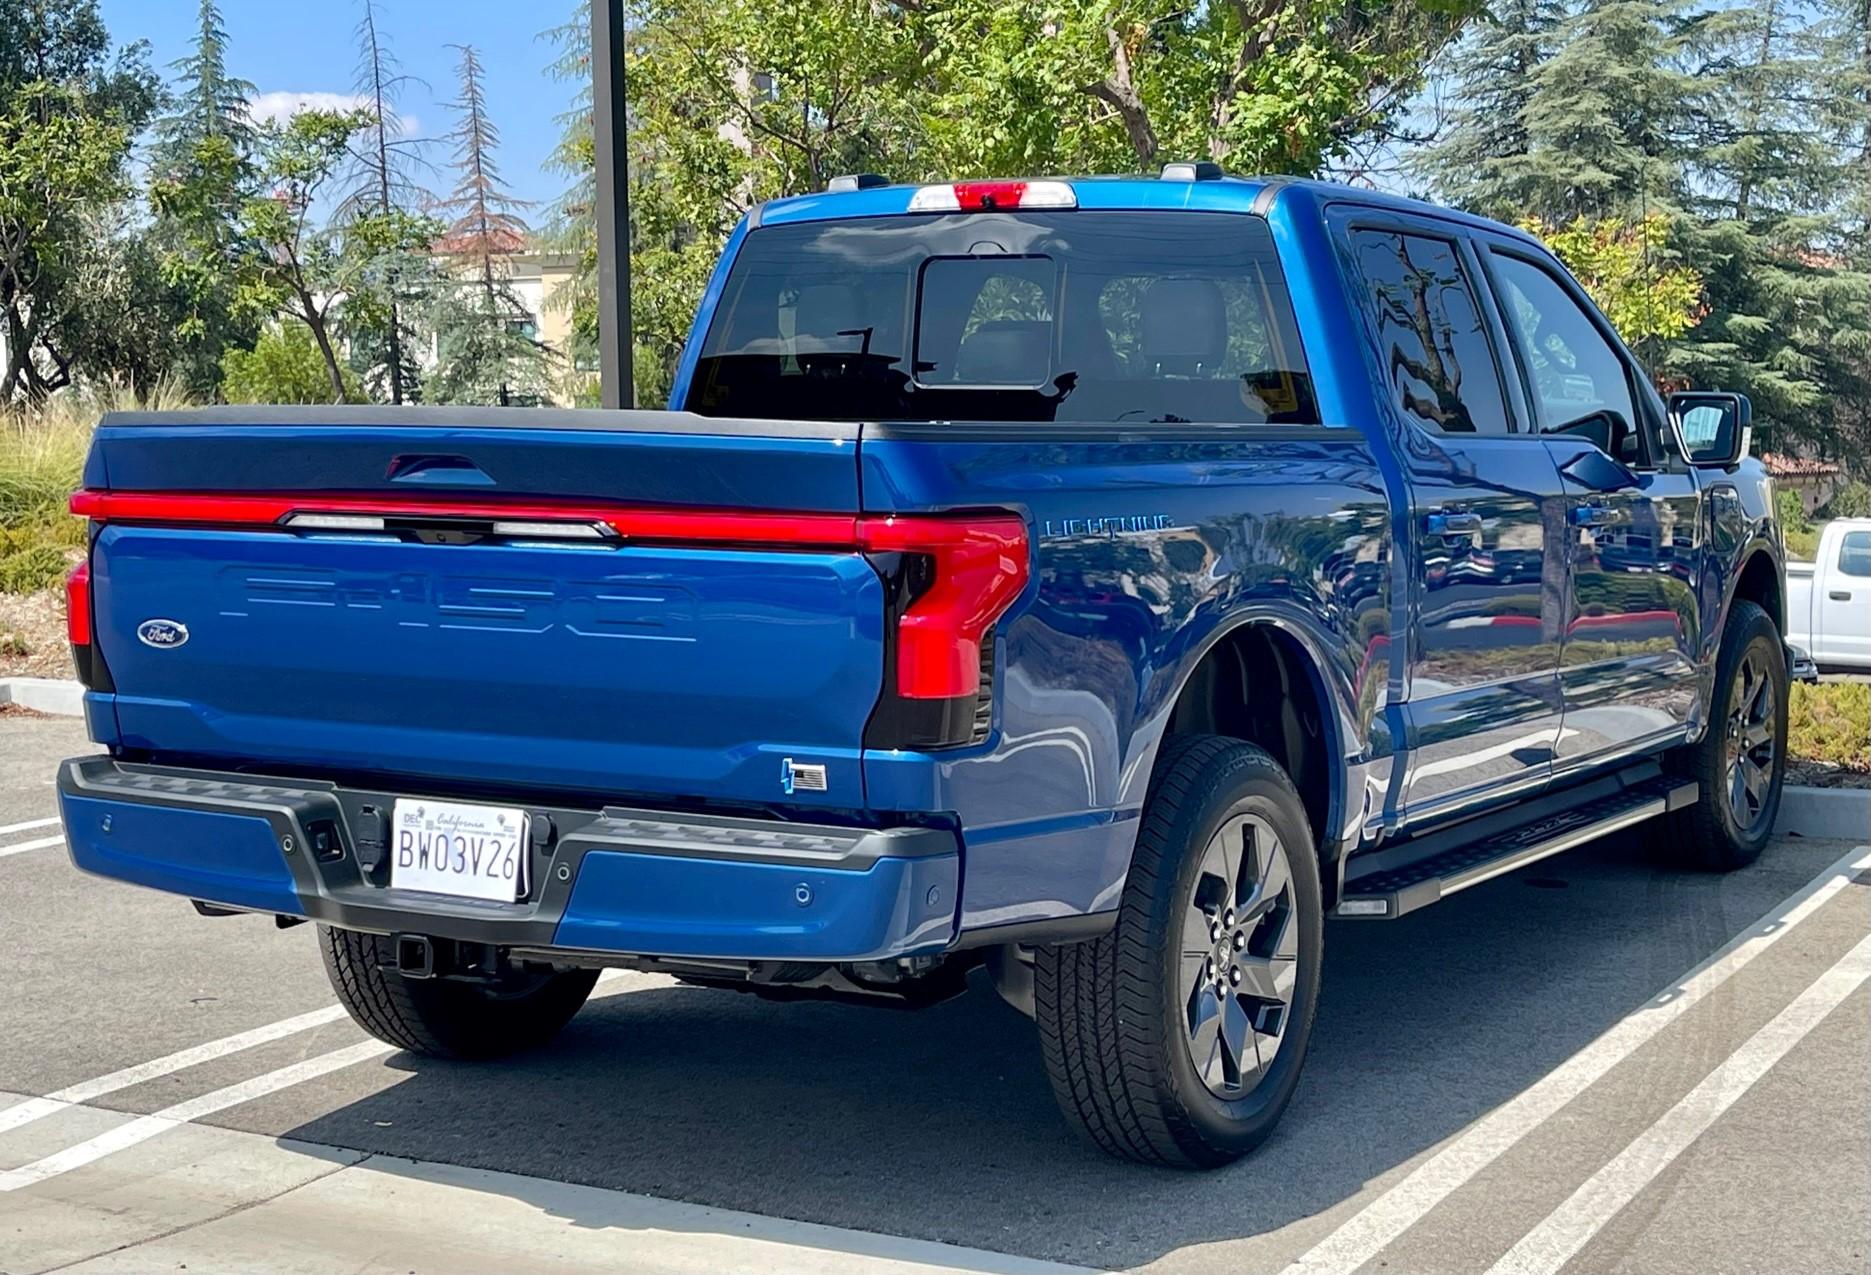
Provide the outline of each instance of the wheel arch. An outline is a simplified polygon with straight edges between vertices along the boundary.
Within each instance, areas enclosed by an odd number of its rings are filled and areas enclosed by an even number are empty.
[[[1185,661],[1152,758],[1152,768],[1171,740],[1185,734],[1214,734],[1243,739],[1266,750],[1281,766],[1298,790],[1314,835],[1316,854],[1322,866],[1338,857],[1345,808],[1347,707],[1327,673],[1330,663],[1320,642],[1301,625],[1277,614],[1244,616],[1215,629]],[[1321,872],[1328,884],[1335,874]]]
[[[1756,543],[1743,557],[1741,566],[1724,611],[1723,622],[1737,600],[1752,601],[1767,612],[1784,639],[1786,631],[1785,596],[1783,573],[1778,560],[1770,548],[1764,543]]]

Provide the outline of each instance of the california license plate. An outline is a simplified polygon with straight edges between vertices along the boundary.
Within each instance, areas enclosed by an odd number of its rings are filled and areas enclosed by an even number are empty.
[[[397,888],[509,903],[521,898],[526,886],[527,815],[518,809],[416,799],[397,799],[393,812],[392,885]]]

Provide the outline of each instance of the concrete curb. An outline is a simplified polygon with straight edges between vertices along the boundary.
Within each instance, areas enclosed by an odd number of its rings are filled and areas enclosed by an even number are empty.
[[[1784,791],[1775,831],[1781,835],[1863,841],[1871,840],[1871,789],[1824,788],[1788,786]]]
[[[81,683],[74,680],[22,677],[0,678],[0,703],[11,703],[40,712],[64,716],[82,717],[84,689]]]

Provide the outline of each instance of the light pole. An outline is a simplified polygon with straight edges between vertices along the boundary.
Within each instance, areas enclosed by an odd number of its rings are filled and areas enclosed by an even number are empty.
[[[592,35],[591,44],[595,157],[598,320],[601,404],[605,408],[635,407],[631,331],[626,92],[624,65],[625,29],[623,0],[592,0]]]

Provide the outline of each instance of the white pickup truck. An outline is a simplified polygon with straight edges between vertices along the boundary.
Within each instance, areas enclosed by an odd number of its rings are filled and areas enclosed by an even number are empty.
[[[1786,642],[1806,652],[1822,668],[1871,669],[1871,518],[1837,519],[1824,525],[1814,563],[1789,561],[1786,568],[1787,615]]]

